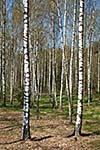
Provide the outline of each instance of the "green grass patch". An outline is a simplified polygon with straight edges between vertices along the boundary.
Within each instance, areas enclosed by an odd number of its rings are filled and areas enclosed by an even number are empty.
[[[86,102],[86,98],[83,102],[84,105],[83,110],[83,123],[82,130],[85,131],[93,133],[98,135],[99,133],[100,135],[100,101],[97,99],[93,99],[90,105],[90,108]],[[62,111],[60,110],[59,109],[59,96],[57,96],[57,99],[58,105],[54,107],[56,108],[53,110],[52,109],[52,98],[51,98],[47,96],[42,96],[39,101],[39,116],[42,117],[46,117],[55,118],[60,117],[65,120],[68,121],[68,101],[65,94],[64,96],[63,94],[63,107]],[[23,106],[22,108],[18,105],[20,104],[18,100],[16,100],[12,103],[14,104],[12,106],[9,101],[7,101],[7,105],[5,109],[10,111],[11,110],[16,111],[23,112]],[[73,97],[73,121],[74,123],[76,119],[77,103],[77,97],[75,94]],[[37,116],[36,104],[36,100],[34,103],[34,105],[31,104],[31,110],[30,108],[31,114],[31,115],[36,116]],[[0,108],[3,108],[2,103],[0,103]]]
[[[94,102],[92,102],[90,108],[85,104],[84,107],[83,111],[84,109],[83,114],[83,125],[82,129],[86,131],[90,132],[97,135],[100,135],[100,110],[99,105],[98,105]]]

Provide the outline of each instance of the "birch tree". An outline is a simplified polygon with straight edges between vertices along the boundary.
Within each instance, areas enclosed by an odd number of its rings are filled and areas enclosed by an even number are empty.
[[[62,95],[63,89],[64,75],[64,71],[65,67],[64,64],[65,58],[65,54],[64,50],[65,52],[66,38],[66,8],[67,4],[66,6],[66,0],[64,0],[64,27],[62,30],[61,16],[59,8],[59,4],[57,0],[57,4],[58,15],[59,21],[59,26],[61,41],[62,55],[62,65],[61,76],[61,80],[60,95],[60,102],[59,107],[61,110],[62,106]],[[62,31],[63,29],[63,33]]]
[[[31,57],[32,64],[31,62],[32,66],[32,102],[34,106],[35,95],[36,91],[36,84],[35,71],[36,68],[35,67],[36,59],[35,54],[35,50],[32,51],[32,57],[31,55],[32,59]],[[35,42],[34,41],[34,43],[35,43]]]
[[[3,0],[2,3],[2,44],[1,59],[1,79],[2,77],[1,82],[2,82],[1,85],[2,89],[1,87],[2,93],[2,95],[3,105],[6,106],[6,58],[5,60],[6,48],[5,36],[6,22],[6,0]]]
[[[39,65],[40,65],[39,62],[39,58],[38,54],[39,48],[39,39],[38,41],[39,36],[36,41],[36,45],[35,49],[36,59],[35,70],[35,74],[36,88],[36,104],[38,105],[36,105],[37,119],[39,118],[39,99],[40,95],[39,97],[40,92],[39,88],[40,84],[40,78]]]
[[[100,45],[99,43],[98,50],[98,93],[100,93]],[[100,42],[100,37],[99,40]]]
[[[57,106],[56,95],[56,73],[55,75],[56,71],[55,73],[56,68],[55,65],[56,67],[55,58],[55,43],[56,45],[55,40],[55,13],[54,15],[55,7],[55,3],[54,5],[52,4],[53,11],[52,14],[52,109],[56,108],[55,107],[55,103]]]
[[[14,41],[13,28],[13,14],[12,16],[12,20],[11,24],[12,22],[11,33],[12,31],[11,36],[11,50],[10,54],[11,58],[11,61],[10,64],[11,62],[10,67],[10,102],[12,105],[13,101],[14,87]],[[13,2],[11,8],[12,6],[12,11],[13,9]]]
[[[11,44],[11,59],[10,72],[10,102],[12,105],[13,101],[14,87],[14,39],[12,35]]]
[[[87,62],[87,73],[88,87],[87,86],[88,90],[87,88],[88,94],[88,106],[90,106],[90,103],[92,99],[92,87],[91,86],[92,82],[91,77],[92,79],[92,55],[93,51],[92,53],[93,49],[92,51],[93,47],[92,49],[93,41],[94,30],[95,26],[94,28],[94,22],[97,20],[94,20],[95,16],[94,4],[95,3],[89,0],[88,5],[89,5],[89,9],[88,12],[89,10],[88,25],[88,29],[89,27],[87,34],[88,32],[88,47]]]
[[[71,53],[70,64],[70,72],[69,79],[70,93],[70,99],[72,102],[72,76],[73,62],[74,52],[75,38],[75,33],[76,19],[76,9],[77,3],[76,5],[77,1],[75,0],[74,1],[74,15],[73,24],[73,28],[72,41]]]
[[[89,38],[89,42],[88,51],[87,64],[87,70],[88,74],[87,72],[88,82],[88,106],[90,106],[91,98],[91,75],[92,71],[91,73],[92,69],[91,71],[92,67],[92,31],[90,31]]]
[[[76,95],[78,95],[78,39],[76,35],[75,46],[75,83]]]
[[[77,4],[77,0],[74,0],[74,15],[73,24],[73,28],[72,41],[71,54],[70,63],[70,67],[69,80],[69,84],[70,98],[70,108],[71,106],[70,110],[70,112],[72,108],[72,90],[73,80],[72,76],[73,74],[72,70],[73,72],[73,64],[74,52],[75,38],[75,34],[76,20],[76,11],[77,7],[76,9]],[[71,112],[70,113],[70,117],[69,115],[70,121],[71,123],[72,121],[72,112]]]
[[[24,12],[24,36],[23,41],[24,57],[24,111],[23,122],[22,137],[23,139],[30,138],[30,68],[29,53],[29,0],[23,0]]]
[[[0,67],[2,67],[1,52],[2,52],[2,20],[1,9],[1,5],[0,7],[0,21],[1,19],[0,26]],[[1,74],[2,72],[2,68],[0,71],[0,79],[2,80]],[[1,91],[2,89],[1,83],[2,83],[0,80]],[[0,3],[1,4],[1,1]]]
[[[80,4],[79,15],[79,74],[78,89],[78,97],[77,110],[77,114],[75,126],[75,135],[78,136],[81,134],[82,120],[83,104],[83,31],[84,21],[83,23],[84,19],[84,0],[80,0]]]
[[[51,94],[51,79],[52,71],[51,73],[52,69],[52,51],[50,47],[49,52],[49,73],[48,86],[49,98]]]

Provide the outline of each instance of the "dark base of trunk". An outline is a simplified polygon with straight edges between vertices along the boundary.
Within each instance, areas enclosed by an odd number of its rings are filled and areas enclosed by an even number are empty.
[[[23,127],[22,140],[31,139],[30,133],[30,129],[28,129],[27,131],[26,126]]]

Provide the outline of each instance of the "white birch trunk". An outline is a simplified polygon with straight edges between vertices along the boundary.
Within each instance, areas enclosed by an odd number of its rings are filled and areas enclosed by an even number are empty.
[[[74,13],[73,26],[72,40],[71,54],[70,63],[70,69],[69,78],[69,82],[70,96],[70,100],[72,104],[72,92],[73,78],[73,71],[72,73],[73,69],[73,61],[74,55],[74,51],[75,45],[74,47],[75,43],[75,35],[76,21],[76,6],[77,2],[78,1],[74,0]]]
[[[32,60],[32,102],[34,106],[35,95],[36,91],[36,84],[35,71],[35,62],[36,64],[35,59],[35,53],[33,51]]]
[[[49,81],[48,86],[49,96],[50,98],[51,92],[51,74],[52,68],[51,70],[52,66],[52,56],[51,47],[49,50]]]
[[[21,61],[21,87],[23,87],[23,61]],[[15,75],[16,77],[16,72]]]
[[[11,65],[11,69],[10,82],[10,103],[12,104],[13,103],[13,99],[14,87],[14,64]]]
[[[46,62],[47,64],[46,59],[46,51],[44,54],[44,65],[43,63],[44,67],[44,74],[43,85],[44,89],[46,86],[46,72],[47,74],[46,69]]]
[[[64,26],[62,30],[61,17],[60,12],[58,4],[58,0],[57,3],[58,16],[59,20],[59,27],[61,39],[62,54],[62,65],[61,78],[61,82],[60,95],[60,99],[59,108],[62,109],[62,101],[63,87],[64,74],[64,70],[65,66],[64,68],[65,55],[64,52],[65,54],[64,50],[65,52],[66,38],[66,0],[64,2]],[[63,29],[63,33],[62,31]]]
[[[73,74],[73,71],[72,73],[73,69],[73,64],[74,52],[75,38],[75,34],[76,20],[76,2],[78,1],[74,0],[74,13],[73,26],[72,40],[71,54],[70,62],[70,66],[69,79],[69,94],[70,92],[69,97],[70,95],[69,104],[69,118],[70,124],[72,121],[72,91],[73,77],[72,78]]]
[[[75,83],[76,95],[78,94],[78,51],[76,49],[75,54]]]
[[[27,0],[23,0],[24,12],[24,37],[23,41],[24,57],[24,109],[23,124],[22,137],[23,139],[30,138],[30,68],[29,53],[29,1]]]
[[[61,77],[61,82],[60,93],[60,97],[59,108],[62,109],[62,98],[63,84],[64,70],[64,58],[65,60],[64,52],[63,39],[62,25],[61,20],[61,13],[60,12],[58,0],[57,1],[57,7],[58,17],[59,21],[58,19],[59,23],[60,36],[61,42],[62,56],[62,64]]]
[[[13,104],[13,100],[14,88],[14,42],[13,29],[13,20],[12,22],[12,28],[11,41],[11,54],[10,55],[11,59],[10,62],[11,60],[10,64],[11,62],[10,67],[10,103]],[[13,9],[13,2],[11,8],[12,6],[12,11]]]
[[[80,4],[79,17],[79,74],[78,89],[78,97],[77,110],[77,114],[75,128],[75,135],[78,136],[81,134],[82,120],[83,104],[83,28],[84,22],[83,24],[84,18],[84,0],[80,0]]]
[[[92,42],[91,44],[92,33],[90,33],[89,37],[90,35],[89,40],[88,54],[87,64],[88,74],[87,72],[88,80],[88,106],[90,106],[91,98],[91,75],[92,63],[91,65],[92,61],[92,45],[91,47]],[[90,32],[91,32],[91,31],[90,30]]]
[[[37,119],[39,118],[39,93],[40,95],[39,90],[40,82],[40,78],[39,65],[40,65],[39,62],[38,53],[39,47],[39,43],[37,39],[36,44],[36,50],[35,48],[36,52],[36,58],[35,69],[35,73],[36,87],[36,104],[38,105],[36,105]]]
[[[42,95],[43,89],[43,60],[42,58],[41,62],[40,66],[41,64],[41,68],[40,81],[40,97]]]
[[[14,87],[14,46],[13,42],[14,42],[12,37],[12,41],[11,54],[11,62],[10,75],[10,103],[12,104],[13,103],[13,99]]]
[[[3,0],[2,3],[2,13],[3,17],[2,24],[2,51],[1,56],[2,54],[2,61],[1,59],[2,63],[2,66],[1,64],[2,69],[1,74],[2,78],[1,76],[2,80],[2,86],[1,84],[2,88],[2,95],[3,105],[6,106],[6,66],[5,51],[5,34],[6,20],[6,0]]]
[[[52,55],[52,109],[56,108],[55,107],[55,103],[57,106],[56,93],[56,83],[55,70],[56,72],[55,68],[56,70],[55,65],[56,65],[55,62],[55,20],[53,19],[55,19],[53,15],[52,17],[52,26],[53,32],[52,35],[53,39],[52,43],[53,41]]]
[[[67,68],[68,64],[66,64],[65,66],[65,70],[66,84],[66,94],[68,99],[68,103],[69,113],[69,117],[68,115],[69,119],[69,123],[73,122],[72,121],[72,104],[70,100],[70,94],[69,89],[68,76],[68,66]]]
[[[35,93],[37,92],[35,91],[36,82],[35,82],[35,61],[36,61],[36,58],[35,58],[35,42],[34,42],[34,46],[32,47],[32,43],[31,43],[31,35],[29,35],[29,47],[31,51],[31,53],[30,53],[30,68],[31,69],[30,72],[31,72],[31,79],[33,79],[31,80],[31,102],[32,102],[32,104],[34,107]],[[35,41],[35,40],[34,41]]]
[[[98,47],[98,80],[97,87],[98,85],[97,90],[99,94],[100,92],[100,44]],[[99,36],[99,43],[100,41],[100,34]]]
[[[100,93],[100,45],[98,48],[98,93]]]
[[[1,68],[0,73],[0,80],[1,78],[0,82],[1,90],[2,92],[2,15],[0,13],[0,21],[1,19],[0,26],[0,66]]]

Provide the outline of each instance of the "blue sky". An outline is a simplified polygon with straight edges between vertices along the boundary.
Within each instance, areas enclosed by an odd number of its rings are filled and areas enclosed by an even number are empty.
[[[97,4],[97,6],[100,10],[100,0],[96,0]]]
[[[6,0],[7,2],[8,7],[9,6],[9,4],[10,6],[12,1],[16,1],[17,0]],[[100,0],[96,0],[97,4],[97,7],[100,8]]]
[[[8,13],[6,14],[8,14],[8,18],[11,18],[11,8],[12,2],[17,1],[15,0],[6,0],[7,9]],[[100,0],[93,0],[96,1],[96,5],[99,10],[100,10]],[[87,0],[85,0],[85,1],[86,1]]]

